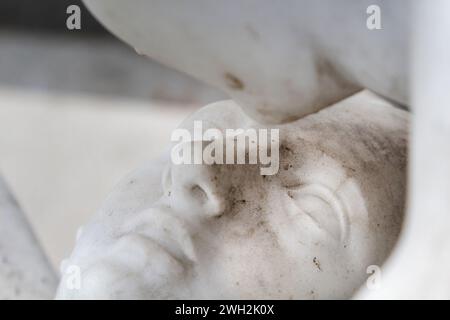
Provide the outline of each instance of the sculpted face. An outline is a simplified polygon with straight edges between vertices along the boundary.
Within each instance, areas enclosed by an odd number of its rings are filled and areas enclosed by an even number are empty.
[[[325,110],[294,122],[278,126],[280,135],[279,170],[275,175],[261,176],[258,164],[173,165],[168,155],[127,177],[110,196],[97,217],[82,231],[72,256],[66,263],[58,294],[58,298],[219,298],[232,299],[273,298],[298,299],[349,298],[368,277],[366,270],[369,265],[381,265],[394,244],[401,225],[404,201],[407,134],[408,117],[406,112],[396,109],[366,91]],[[232,101],[224,101],[202,108],[181,126],[190,129],[194,120],[203,120],[212,128],[259,128],[258,124],[248,119]],[[73,286],[74,265],[81,271],[80,289]]]

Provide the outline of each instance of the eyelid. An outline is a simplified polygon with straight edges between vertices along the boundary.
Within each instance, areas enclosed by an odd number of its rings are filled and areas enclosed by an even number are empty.
[[[336,193],[326,186],[321,184],[311,184],[305,185],[301,184],[294,187],[290,187],[287,193],[292,199],[296,200],[304,195],[316,197],[320,199],[326,203],[330,206],[338,221],[340,229],[340,234],[339,238],[340,242],[344,242],[347,238],[348,230],[348,217],[342,202],[336,194]],[[312,216],[311,218],[317,222]]]

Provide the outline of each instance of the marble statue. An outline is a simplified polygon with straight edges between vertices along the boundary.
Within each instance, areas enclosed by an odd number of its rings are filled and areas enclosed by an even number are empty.
[[[279,125],[279,171],[273,175],[261,175],[258,164],[175,164],[166,156],[125,178],[110,196],[94,220],[82,229],[74,251],[63,268],[79,267],[80,284],[77,288],[71,287],[73,273],[64,269],[57,298],[146,299],[184,298],[217,299],[256,299],[264,298],[303,299],[348,298],[366,281],[368,266],[382,264],[394,245],[401,227],[405,197],[406,162],[409,114],[369,92],[362,92],[320,112],[290,123]],[[215,103],[200,109],[180,126],[192,131],[192,122],[201,120],[209,127],[224,130],[228,128],[260,128],[262,124],[248,118],[238,105],[230,100]]]
[[[294,167],[262,182],[261,177],[251,179],[252,169],[220,166],[218,179],[227,187],[246,177],[226,200],[219,200],[222,189],[218,189],[218,205],[224,201],[225,214],[213,215],[201,210],[202,201],[208,204],[209,193],[200,187],[191,189],[193,198],[188,202],[187,194],[177,193],[188,206],[190,219],[181,219],[181,211],[170,209],[171,189],[161,188],[159,176],[169,159],[165,158],[133,175],[112,194],[100,215],[83,233],[69,263],[80,264],[86,289],[73,291],[65,289],[65,276],[60,284],[59,297],[145,297],[152,298],[189,297],[284,297],[301,298],[350,297],[363,281],[363,266],[382,263],[394,244],[401,220],[404,186],[401,177],[404,173],[405,125],[401,111],[386,107],[387,102],[376,102],[371,110],[365,110],[365,102],[348,114],[342,111],[352,98],[330,108],[325,109],[365,87],[380,94],[397,106],[413,109],[411,163],[409,169],[408,210],[402,225],[402,232],[389,259],[382,266],[383,284],[374,292],[362,286],[355,298],[450,298],[450,214],[450,178],[449,119],[450,45],[448,41],[450,2],[443,0],[427,1],[347,0],[244,1],[216,1],[198,0],[193,2],[153,0],[85,0],[86,4],[105,26],[143,54],[196,77],[225,91],[258,124],[285,124],[280,128],[297,141],[283,144],[292,152],[280,150],[281,169],[288,162]],[[335,196],[325,199],[302,193],[299,183],[304,178],[319,179],[321,174],[329,183],[346,180],[342,186],[361,216],[351,216],[351,208],[333,206],[346,198],[333,184],[327,190],[308,189]],[[205,180],[217,176],[213,168],[201,167],[169,170],[168,176],[183,179],[168,185],[176,188],[197,176]],[[299,222],[286,223],[293,212],[309,212],[301,203],[311,204],[318,216],[302,214],[304,232],[289,234]],[[367,7],[378,4],[382,15],[381,29],[372,30],[366,26]],[[330,212],[338,212],[349,220],[337,220]],[[285,174],[294,180],[292,185],[282,183]],[[255,206],[259,190],[261,211]],[[233,103],[221,103],[224,111]],[[296,238],[303,251],[296,251]],[[270,193],[260,191],[271,185]],[[363,240],[358,246],[351,238]],[[353,130],[360,120],[358,134]],[[303,150],[305,159],[296,157]],[[296,274],[287,281],[286,274]],[[220,118],[212,113],[206,117]],[[363,163],[372,165],[361,169]]]
[[[386,0],[287,0],[280,2],[265,0],[235,1],[224,0],[218,1],[201,0],[189,1],[141,0],[84,0],[85,4],[108,29],[135,48],[137,52],[176,69],[180,70],[221,89],[240,105],[247,114],[260,121],[270,123],[288,122],[317,111],[355,93],[363,88],[367,88],[392,100],[401,105],[409,105],[408,81],[410,70],[409,34],[412,25],[411,8],[413,1],[407,0],[392,1]],[[372,30],[367,27],[367,7],[375,4],[381,7],[381,30]]]

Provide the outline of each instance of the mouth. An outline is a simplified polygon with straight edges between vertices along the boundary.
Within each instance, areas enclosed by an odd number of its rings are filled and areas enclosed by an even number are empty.
[[[193,242],[187,224],[179,218],[171,214],[170,210],[163,208],[151,208],[140,213],[124,226],[124,234],[132,234],[140,236],[153,242],[160,246],[165,252],[183,264],[195,262],[197,259]]]

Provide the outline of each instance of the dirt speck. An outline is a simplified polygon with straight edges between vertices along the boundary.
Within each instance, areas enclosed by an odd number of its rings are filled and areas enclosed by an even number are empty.
[[[322,271],[320,263],[318,259],[316,258],[318,257],[314,257],[313,260],[313,262],[320,271]]]
[[[224,76],[225,80],[228,87],[234,90],[243,90],[245,86],[243,82],[236,76],[228,72],[224,74]]]

